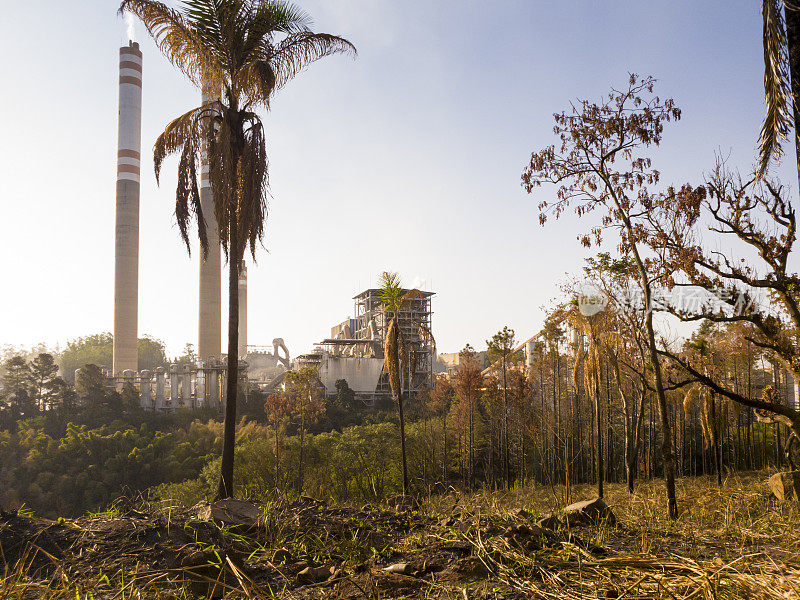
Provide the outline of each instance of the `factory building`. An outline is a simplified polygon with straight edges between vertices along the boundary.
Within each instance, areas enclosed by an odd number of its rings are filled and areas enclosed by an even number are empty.
[[[454,375],[458,370],[462,363],[461,352],[453,352],[451,353],[437,353],[437,360],[439,368],[436,372],[444,372],[450,375]],[[486,351],[477,351],[475,354],[475,358],[481,368],[485,368],[489,365],[488,356]]]
[[[248,366],[248,376],[251,382],[263,391],[272,392],[283,382],[283,376],[291,367],[290,354],[282,338],[274,338],[272,352],[266,346],[248,346],[246,357],[246,362]]]
[[[384,369],[384,341],[389,319],[379,289],[368,289],[354,297],[354,316],[332,327],[330,337],[321,341],[313,352],[296,357],[296,366],[315,366],[318,370],[320,379],[328,395],[336,394],[336,381],[344,379],[357,396],[369,404],[377,398],[391,397],[391,391],[388,376]],[[403,310],[396,316],[404,339],[416,350],[417,359],[414,372],[403,376],[403,394],[413,394],[420,389],[432,386],[434,370],[434,350],[419,334],[419,325],[431,330],[432,319],[431,300],[434,293],[423,291]]]

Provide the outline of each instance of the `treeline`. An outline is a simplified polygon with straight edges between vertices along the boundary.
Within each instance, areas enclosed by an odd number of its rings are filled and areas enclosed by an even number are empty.
[[[103,509],[120,496],[148,495],[150,487],[179,482],[198,491],[204,474],[218,472],[222,443],[222,427],[219,413],[211,409],[180,409],[170,414],[141,410],[137,392],[131,385],[119,391],[109,387],[101,368],[93,364],[84,365],[74,386],[60,378],[52,355],[43,352],[29,360],[17,354],[3,362],[0,396],[0,507],[13,510],[23,506],[49,517],[72,516]],[[251,476],[253,490],[299,490],[297,447],[302,449],[312,469],[307,489],[321,490],[317,480],[318,448],[325,435],[358,441],[358,453],[371,459],[394,456],[389,448],[392,424],[361,424],[383,422],[392,415],[385,407],[366,408],[342,380],[338,396],[320,401],[312,418],[295,419],[296,412],[281,418],[278,432],[286,455],[274,457],[275,428],[267,426],[270,416],[265,410],[266,396],[255,390],[240,396],[238,404],[242,420],[238,435],[242,443],[236,460],[255,473],[265,463],[276,478],[268,483]],[[352,482],[336,481],[336,489],[372,490],[371,495],[395,489],[389,468],[381,477],[385,482],[369,479],[362,468]],[[328,468],[342,475],[351,472],[328,461]],[[341,455],[330,452],[332,441],[323,453],[336,462]],[[360,425],[341,434],[335,432],[354,424]],[[342,460],[353,465],[352,456]]]
[[[513,331],[505,327],[487,344],[494,367],[485,373],[471,346],[464,348],[458,369],[450,376],[440,375],[433,387],[407,399],[406,441],[410,482],[414,493],[434,493],[446,489],[502,488],[533,482],[545,485],[576,484],[662,476],[661,431],[653,389],[636,386],[635,360],[621,352],[625,347],[606,344],[597,356],[599,401],[593,397],[585,334],[578,327],[578,310],[554,310],[528,355],[513,351],[518,344]],[[0,430],[0,506],[26,506],[49,517],[72,516],[101,509],[121,495],[147,494],[191,503],[212,496],[219,476],[222,430],[218,414],[183,411],[161,415],[139,409],[137,396],[108,390],[99,368],[85,368],[76,388],[58,380],[46,358],[38,357],[28,364],[29,374],[49,372],[50,378],[20,377],[20,358],[6,361]],[[390,402],[366,408],[343,381],[337,382],[338,395],[324,399],[311,370],[291,374],[285,391],[267,398],[257,391],[239,399],[243,421],[237,432],[236,467],[242,494],[262,497],[306,494],[341,501],[371,502],[402,493],[399,429]],[[706,397],[682,387],[669,390],[669,414],[679,476],[718,473],[717,452],[722,470],[755,469],[782,464],[785,426],[758,422],[752,410],[720,399],[711,408]],[[700,345],[749,396],[768,393],[786,403],[792,378],[775,366],[733,325],[708,324],[684,344],[688,354]],[[19,397],[9,395],[20,381],[28,382]],[[35,390],[57,390],[62,399],[40,394]]]
[[[459,367],[451,376],[439,375],[434,387],[407,399],[406,447],[412,494],[429,494],[446,489],[507,488],[532,482],[555,486],[569,497],[571,484],[627,481],[633,490],[636,478],[663,477],[662,432],[654,390],[635,372],[635,361],[624,353],[625,345],[604,344],[596,353],[595,369],[588,364],[586,332],[576,329],[580,313],[573,307],[554,311],[528,356],[513,349],[518,345],[513,330],[505,328],[487,343],[494,366],[486,373],[470,346],[463,350]],[[337,405],[342,414],[356,415],[350,390],[341,381],[338,399],[325,401],[315,387],[312,371],[296,373],[285,390],[267,399],[267,424],[240,430],[236,453],[236,471],[245,493],[259,496],[309,494],[341,501],[372,501],[402,493],[399,431],[392,413],[379,413],[392,422],[360,424],[331,431],[328,413]],[[668,408],[678,476],[716,475],[721,478],[726,471],[760,469],[784,464],[785,425],[758,422],[752,409],[704,393],[691,386],[681,385],[668,390]],[[773,401],[785,402],[792,378],[765,362],[765,356],[734,325],[716,326],[706,323],[683,346],[687,354],[702,344],[707,354],[725,357],[721,364],[749,395],[771,394]],[[160,487],[157,496],[191,503],[212,494],[219,474],[219,459],[213,460],[198,479]]]
[[[496,336],[506,349],[494,352],[495,368],[484,374],[469,346],[461,353],[462,361],[452,378],[440,377],[432,391],[420,394],[419,402],[412,404],[426,441],[418,450],[419,471],[427,487],[437,483],[467,487],[507,487],[531,481],[546,485],[629,481],[632,490],[635,477],[663,477],[662,432],[655,391],[648,386],[645,370],[637,374],[635,360],[624,354],[625,343],[602,343],[594,364],[588,359],[586,333],[564,322],[563,309],[554,311],[541,335],[534,342],[532,355],[510,352],[517,344],[513,331],[506,328]],[[784,465],[788,429],[784,424],[759,422],[753,410],[689,385],[679,385],[667,391],[668,414],[678,476],[693,476]],[[685,344],[686,355],[702,344],[707,356],[716,353],[715,369],[724,370],[742,393],[751,396],[769,395],[772,402],[788,405],[793,391],[791,377],[748,340],[741,326],[704,324]]]
[[[219,428],[211,421],[205,425],[194,421],[199,418],[208,419],[216,415],[210,411],[182,411],[167,415],[142,411],[135,390],[125,389],[121,393],[109,388],[101,368],[94,364],[84,365],[74,386],[58,376],[58,368],[50,353],[40,353],[29,361],[17,354],[3,362],[0,396],[0,506],[9,509],[25,506],[47,516],[74,516],[101,509],[122,494],[137,494],[166,481],[179,481],[196,473],[220,451]]]
[[[101,367],[95,364],[84,364],[73,384],[58,375],[59,369],[52,355],[48,353],[40,353],[29,361],[20,355],[13,355],[0,365],[2,372],[0,379],[0,428],[15,432],[20,423],[39,417],[44,431],[57,436],[62,435],[68,423],[75,423],[94,427],[120,418],[137,420],[143,417],[137,390],[131,384],[118,391],[109,386],[109,382]]]
[[[112,369],[113,346],[113,336],[109,331],[79,337],[69,341],[63,349],[49,348],[42,343],[27,349],[8,345],[0,346],[0,378],[5,375],[4,364],[14,356],[31,363],[39,355],[49,355],[58,367],[60,376],[68,383],[74,383],[74,372],[88,363],[108,370]],[[166,367],[172,362],[180,364],[193,363],[196,358],[193,345],[187,342],[181,355],[171,359],[167,357],[164,341],[148,335],[144,335],[138,339],[138,370],[153,370],[157,367]]]
[[[188,476],[199,474],[203,466],[221,451],[221,427],[214,422],[203,424],[198,422],[166,432],[156,430],[144,423],[138,428],[119,422],[91,429],[85,425],[68,424],[62,436],[56,437],[46,434],[38,423],[27,421],[19,425],[18,432],[0,431],[0,505],[10,508],[26,507],[51,518],[75,516],[102,509],[121,495],[135,496],[158,484],[183,480]]]

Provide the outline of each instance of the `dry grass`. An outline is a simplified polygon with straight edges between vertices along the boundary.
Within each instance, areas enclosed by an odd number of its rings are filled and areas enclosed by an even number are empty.
[[[564,507],[563,488],[528,487],[505,492],[442,496],[426,500],[418,512],[406,513],[372,507],[330,507],[312,501],[264,506],[264,523],[256,530],[242,531],[194,519],[190,510],[178,507],[154,507],[142,512],[131,510],[60,523],[25,516],[0,518],[0,598],[61,600],[218,598],[258,600],[270,598],[538,598],[542,599],[661,598],[675,600],[800,599],[800,516],[797,505],[775,505],[764,486],[768,473],[729,476],[720,490],[711,479],[682,480],[679,485],[680,517],[675,523],[667,520],[662,482],[642,482],[632,496],[620,485],[608,485],[606,497],[621,525],[586,526],[540,535],[531,524],[540,516]],[[296,578],[303,567],[329,564],[337,569],[336,577],[304,586]],[[591,487],[573,488],[572,500],[592,497]],[[287,562],[273,561],[276,548],[286,548],[293,557]],[[407,573],[385,572],[386,566],[408,563]]]
[[[472,540],[482,560],[510,586],[534,598],[661,598],[684,599],[763,598],[777,599],[800,598],[800,512],[798,503],[778,505],[771,497],[766,482],[769,472],[728,475],[720,489],[712,478],[683,479],[678,482],[679,520],[669,521],[663,481],[638,482],[633,496],[623,485],[607,485],[605,498],[622,524],[617,527],[601,526],[576,533],[590,536],[584,539],[610,552],[607,557],[597,557],[572,544],[564,543],[561,553],[524,554],[495,537],[485,541],[476,536]],[[449,496],[431,499],[425,507],[432,515],[453,504],[462,514],[489,520],[502,516],[511,520],[521,508],[531,513],[531,520],[555,512],[566,504],[564,487],[529,486],[503,492],[479,493],[466,497]],[[572,488],[571,501],[593,498],[595,488],[585,485]]]
[[[725,478],[721,489],[712,478],[704,477],[681,479],[676,482],[679,505],[679,519],[673,522],[668,519],[664,485],[661,480],[638,482],[632,496],[622,484],[606,484],[605,499],[624,526],[623,530],[641,537],[640,543],[632,547],[630,538],[626,540],[628,550],[645,553],[668,549],[673,553],[680,550],[692,558],[702,558],[705,546],[737,554],[755,547],[776,552],[789,559],[797,560],[800,555],[800,511],[797,503],[778,504],[772,499],[766,482],[771,472],[732,474]],[[433,498],[425,503],[424,510],[432,514],[438,514],[455,506],[457,510],[472,514],[479,512],[484,515],[510,515],[522,507],[537,517],[556,512],[567,504],[563,487],[527,486],[509,491],[481,492],[470,495],[450,495]],[[571,502],[595,497],[594,486],[581,485],[571,488]],[[614,535],[609,531],[600,529],[597,536]],[[668,539],[667,549],[658,543]]]

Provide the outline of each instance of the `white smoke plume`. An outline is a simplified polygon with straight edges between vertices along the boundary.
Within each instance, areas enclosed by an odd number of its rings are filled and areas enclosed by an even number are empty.
[[[124,17],[126,25],[127,32],[127,37],[129,41],[136,41],[134,16],[130,12],[126,12]]]

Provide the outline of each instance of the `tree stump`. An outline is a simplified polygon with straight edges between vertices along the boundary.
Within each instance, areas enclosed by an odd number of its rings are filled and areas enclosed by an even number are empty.
[[[769,478],[768,483],[771,491],[780,503],[800,500],[800,470],[784,472],[775,474]]]

